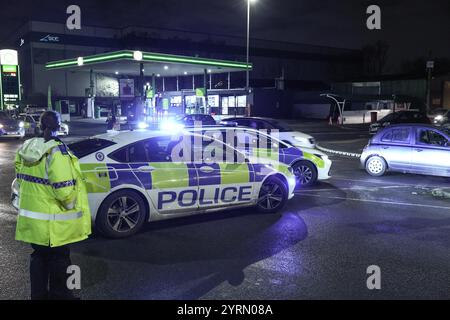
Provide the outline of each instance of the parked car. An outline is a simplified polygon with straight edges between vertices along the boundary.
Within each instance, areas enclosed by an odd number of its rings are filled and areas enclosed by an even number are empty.
[[[6,112],[4,111],[0,111],[0,137],[13,138],[22,139],[25,135],[24,122],[19,119],[15,118],[11,116]]]
[[[403,110],[405,111],[400,111],[393,113],[387,115],[380,120],[370,125],[369,129],[369,133],[372,135],[377,133],[379,129],[386,127],[393,124],[410,123],[414,123],[431,124],[431,121],[425,113],[419,111]]]
[[[272,130],[278,130],[279,134],[278,138],[282,141],[286,142],[296,147],[316,148],[316,143],[315,139],[311,136],[293,129],[286,122],[279,120],[270,118],[250,117],[243,117],[241,118],[233,118],[223,119],[220,124],[229,125],[233,123],[237,125],[246,127],[258,130],[267,130],[268,134]]]
[[[450,129],[438,128],[430,125],[414,124],[402,124],[400,125],[394,125],[379,131],[370,141],[363,151],[361,158],[361,165],[371,176],[382,176],[388,171],[450,177]]]

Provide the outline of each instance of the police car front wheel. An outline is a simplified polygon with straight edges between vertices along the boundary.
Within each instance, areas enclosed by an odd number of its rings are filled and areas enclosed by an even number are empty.
[[[147,215],[147,210],[144,202],[141,196],[137,192],[129,190],[121,190],[110,195],[101,205],[97,219],[96,224],[101,233],[110,238],[124,238],[135,234],[140,230],[146,219]]]
[[[308,161],[299,161],[292,166],[297,181],[297,185],[304,187],[308,187],[312,185],[317,181],[318,175],[316,167],[310,162]]]
[[[287,200],[287,196],[288,192],[286,184],[278,177],[274,176],[268,178],[263,184],[260,191],[257,206],[259,211],[263,212],[272,213],[281,210],[284,206]]]

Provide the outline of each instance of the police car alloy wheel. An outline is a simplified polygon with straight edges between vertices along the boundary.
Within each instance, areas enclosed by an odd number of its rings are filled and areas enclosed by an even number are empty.
[[[301,186],[306,187],[313,185],[317,180],[317,170],[313,164],[307,161],[300,161],[296,163],[292,166],[292,167],[297,180],[297,185]]]
[[[386,161],[382,158],[378,156],[372,156],[367,160],[365,168],[368,173],[373,176],[381,176],[385,174],[387,167]]]
[[[286,184],[279,178],[274,176],[266,179],[261,188],[259,194],[257,206],[260,212],[265,212],[270,213],[279,211],[283,208],[286,202],[287,198],[287,189]]]
[[[146,220],[147,214],[147,210],[144,202],[141,196],[136,192],[129,190],[122,190],[114,193],[105,199],[100,208],[96,223],[101,233],[108,237],[115,238],[124,238],[135,234],[139,231]]]

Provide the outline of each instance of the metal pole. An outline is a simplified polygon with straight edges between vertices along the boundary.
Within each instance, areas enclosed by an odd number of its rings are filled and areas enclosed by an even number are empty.
[[[139,88],[139,93],[141,97],[144,97],[145,93],[144,86],[144,64],[142,63],[140,63],[140,67]]]
[[[247,115],[250,116],[249,111],[248,113],[249,103],[249,68],[248,70],[249,62],[249,53],[250,47],[249,49],[250,43],[250,1],[252,0],[247,0],[247,43],[246,62],[246,95]]]
[[[152,104],[152,111],[153,121],[156,122],[157,113],[156,112],[156,77],[154,72],[152,75],[152,84],[151,86],[153,91]]]
[[[208,112],[208,73],[207,69],[204,69],[204,89],[205,94],[204,99],[205,99],[204,112],[202,113],[207,114]]]
[[[426,109],[427,114],[430,110],[431,108],[431,90],[432,72],[432,68],[428,67],[427,70],[427,84],[426,101],[426,105],[427,111]]]
[[[179,78],[177,75],[176,80],[177,91],[179,91]]]
[[[89,113],[92,116],[90,117],[95,118],[95,94],[96,94],[95,89],[94,74],[93,69],[90,69],[90,95],[91,93],[90,105],[88,102],[87,108],[91,111],[86,110],[86,113],[89,118]]]

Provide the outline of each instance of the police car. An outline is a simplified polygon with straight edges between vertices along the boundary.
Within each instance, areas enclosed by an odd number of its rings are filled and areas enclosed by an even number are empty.
[[[40,124],[40,119],[41,113],[37,113],[35,114],[21,114],[19,118],[24,124],[25,134],[31,136],[37,136],[41,135]],[[60,127],[58,130],[57,135],[60,136],[67,136],[69,133],[69,128],[68,124],[64,123],[61,123]]]
[[[285,164],[252,159],[220,141],[202,135],[185,132],[176,135],[158,131],[124,131],[105,134],[70,144],[69,148],[79,159],[88,190],[91,213],[98,229],[106,236],[114,238],[121,238],[136,234],[145,222],[216,211],[228,208],[237,208],[255,206],[261,212],[275,212],[281,210],[288,199],[292,199],[296,181],[291,168]]]
[[[297,187],[308,187],[313,185],[318,181],[326,180],[331,178],[330,174],[332,162],[326,154],[316,149],[292,145],[286,141],[282,140],[282,133],[273,130],[269,134],[260,130],[243,127],[228,126],[195,126],[184,130],[211,135],[217,134],[225,141],[228,145],[233,139],[237,140],[236,148],[248,156],[252,151],[257,152],[261,157],[265,154],[267,150],[278,150],[275,152],[271,152],[265,156],[276,161],[291,166],[297,179]],[[264,147],[261,142],[264,142]]]

